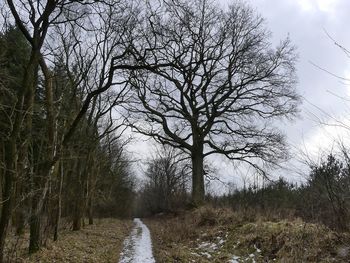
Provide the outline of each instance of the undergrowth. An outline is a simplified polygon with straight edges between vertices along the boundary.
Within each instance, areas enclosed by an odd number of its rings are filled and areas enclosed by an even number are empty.
[[[162,216],[153,218],[146,221],[151,230],[154,247],[154,252],[157,262],[234,262],[350,262],[350,235],[346,233],[337,233],[322,225],[307,223],[298,218],[280,219],[255,214],[251,211],[247,213],[237,212],[224,208],[217,209],[207,206],[199,209],[183,212],[176,216]]]

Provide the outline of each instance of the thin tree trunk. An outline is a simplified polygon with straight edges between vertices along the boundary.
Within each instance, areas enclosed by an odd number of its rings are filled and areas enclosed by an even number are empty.
[[[88,209],[88,213],[89,225],[91,225],[94,223],[93,216],[93,207],[95,187],[96,181],[96,177],[98,176],[99,172],[99,166],[95,158],[93,154],[91,160],[92,166],[91,170],[89,173],[88,181],[89,185],[88,190],[88,206],[87,204]]]
[[[28,151],[27,147],[25,147],[17,154],[19,155],[17,165],[17,178],[23,178],[16,181],[14,185],[14,201],[16,205],[16,207],[14,210],[14,214],[12,218],[12,223],[16,230],[16,235],[21,236],[24,234],[25,226],[25,204],[23,199],[22,201],[22,198],[21,193],[25,192],[24,187],[24,185],[25,169]]]
[[[83,210],[84,204],[84,191],[82,179],[82,173],[85,171],[81,171],[82,169],[82,160],[77,160],[78,163],[76,171],[75,186],[75,209],[73,217],[73,231],[77,231],[81,229],[82,225]]]
[[[88,205],[88,211],[89,225],[93,225],[94,221],[93,220],[93,200],[92,193],[90,193]]]
[[[47,118],[47,129],[48,143],[46,146],[46,162],[40,170],[42,177],[41,181],[40,178],[37,183],[33,183],[39,191],[34,194],[32,207],[32,213],[30,221],[30,237],[29,252],[31,253],[35,252],[40,248],[41,244],[41,237],[40,232],[41,222],[41,218],[44,201],[50,186],[49,187],[50,178],[57,168],[57,162],[53,164],[52,163],[56,148],[55,129],[55,118],[53,102],[53,82],[52,75],[46,64],[44,59],[41,56],[40,61],[40,65],[45,77],[45,98]]]
[[[62,198],[63,180],[64,172],[63,168],[63,164],[61,162],[60,168],[59,185],[59,189],[57,203],[57,212],[55,224],[54,235],[54,241],[57,241],[58,239],[58,231],[61,217],[62,209]]]

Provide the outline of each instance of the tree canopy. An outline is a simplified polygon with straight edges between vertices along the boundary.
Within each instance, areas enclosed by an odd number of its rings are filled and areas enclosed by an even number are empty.
[[[138,37],[133,40],[130,48],[131,60],[136,64],[129,73],[130,83],[133,93],[132,101],[128,107],[130,123],[135,130],[145,135],[150,136],[162,143],[178,147],[189,153],[193,160],[193,191],[198,193],[197,199],[203,199],[204,194],[203,175],[203,158],[212,154],[221,154],[232,160],[242,161],[260,169],[256,161],[261,160],[266,164],[274,164],[287,156],[284,137],[271,121],[278,119],[294,117],[298,110],[299,97],[295,90],[296,79],[294,66],[296,59],[295,49],[288,38],[284,40],[274,49],[270,42],[270,32],[265,28],[264,21],[252,8],[241,2],[234,2],[226,11],[207,0],[200,0],[188,2],[179,0],[173,1],[163,1],[161,5],[148,5],[141,16]]]

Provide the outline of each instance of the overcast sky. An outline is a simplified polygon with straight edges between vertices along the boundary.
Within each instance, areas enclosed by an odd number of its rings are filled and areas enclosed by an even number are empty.
[[[325,140],[321,135],[324,133],[323,128],[318,126],[314,119],[308,112],[321,116],[321,112],[314,105],[327,112],[331,113],[341,119],[343,119],[348,105],[336,96],[349,97],[350,93],[350,88],[346,81],[342,81],[322,71],[313,65],[313,63],[337,75],[344,77],[350,77],[350,58],[334,45],[334,42],[328,37],[326,32],[339,43],[345,47],[350,47],[350,35],[348,32],[348,26],[350,22],[349,9],[350,11],[350,1],[346,0],[252,0],[249,1],[266,20],[268,28],[272,31],[274,43],[289,35],[294,44],[297,46],[300,58],[297,67],[297,72],[299,80],[298,87],[299,92],[304,98],[301,115],[302,119],[288,126],[287,132],[289,140],[295,145],[302,143],[307,145],[315,149],[319,146],[325,146]],[[229,3],[229,1],[223,1],[222,2]]]
[[[282,125],[288,139],[294,150],[305,149],[312,155],[316,155],[325,149],[332,147],[332,140],[344,135],[344,131],[339,128],[330,127],[326,128],[317,122],[317,116],[326,121],[330,121],[328,117],[324,115],[322,111],[329,113],[345,123],[350,123],[347,119],[350,114],[350,85],[319,69],[314,64],[344,78],[350,78],[350,58],[328,37],[326,32],[341,45],[350,49],[350,34],[348,30],[350,23],[350,0],[249,0],[250,5],[265,18],[267,28],[271,30],[273,43],[278,44],[280,40],[289,37],[297,48],[299,55],[299,61],[297,65],[298,84],[297,89],[304,99],[301,109],[300,118],[293,122]],[[217,168],[224,181],[232,181],[238,185],[242,185],[242,178],[237,177],[237,171],[227,161],[219,160],[214,160],[214,164]],[[130,148],[142,159],[148,158],[149,152],[143,143],[139,142]],[[290,173],[289,177],[296,181],[302,180],[302,176]],[[231,2],[228,0],[219,0],[224,7]],[[340,97],[349,98],[348,102],[338,98]]]

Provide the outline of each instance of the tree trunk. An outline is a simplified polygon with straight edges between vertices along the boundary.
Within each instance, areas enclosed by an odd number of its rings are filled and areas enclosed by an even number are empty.
[[[88,210],[88,215],[89,225],[91,225],[94,223],[93,216],[94,197],[96,182],[96,177],[99,173],[99,167],[93,155],[92,154],[91,163],[92,164],[88,175],[88,189],[87,194],[88,198],[88,202],[87,206]]]
[[[41,221],[44,203],[45,203],[47,194],[49,191],[49,179],[55,168],[54,166],[51,170],[49,164],[44,164],[42,168],[37,171],[41,176],[34,176],[34,172],[32,175],[32,188],[35,192],[34,191],[33,196],[31,199],[31,214],[29,223],[30,225],[30,234],[29,253],[33,253],[39,250],[42,243],[40,231],[41,231]]]
[[[79,231],[81,229],[82,225],[82,217],[79,211],[76,211],[75,216],[74,214],[73,225],[73,231]]]
[[[92,199],[93,201],[92,193],[90,193],[88,205],[88,211],[89,225],[93,225],[93,203]]]
[[[40,233],[40,226],[41,224],[40,215],[33,213],[30,218],[30,238],[29,249],[29,253],[34,253],[38,251],[40,247],[41,244],[40,243],[41,238]]]
[[[13,220],[15,224],[16,231],[16,235],[18,236],[22,236],[24,235],[25,227],[25,215],[22,207],[18,207],[16,212],[14,216],[14,220]]]
[[[83,218],[85,209],[84,202],[84,196],[83,189],[77,189],[77,192],[75,204],[75,210],[73,220],[73,231],[77,231],[81,229],[83,225]],[[83,187],[81,186],[80,186],[81,188]]]
[[[204,181],[204,171],[203,166],[204,160],[203,151],[196,151],[192,152],[192,204],[194,207],[198,207],[204,203],[205,194]]]
[[[82,220],[83,214],[84,208],[83,210],[84,204],[84,185],[82,172],[84,174],[85,170],[82,171],[83,164],[81,163],[86,159],[80,160],[78,159],[76,162],[77,166],[76,167],[76,173],[74,182],[75,192],[74,208],[73,219],[73,231],[77,231],[81,229],[82,225]]]
[[[13,187],[15,178],[16,166],[15,168],[16,160],[16,148],[15,141],[10,140],[12,141],[8,142],[5,148],[6,154],[6,168],[4,175],[4,188],[2,194],[2,202],[3,202],[2,206],[0,222],[0,262],[3,263],[5,241],[7,233],[8,224],[11,216]]]
[[[33,195],[31,199],[31,208],[29,222],[30,229],[29,248],[29,253],[34,253],[38,251],[41,245],[40,227],[41,227],[40,213],[38,213],[39,208],[40,204],[39,205],[40,199],[40,195],[41,187],[40,189],[41,181],[40,183],[41,176],[35,176],[33,172],[32,175],[32,190],[34,191]]]
[[[26,204],[25,200],[22,200],[22,195],[25,191],[25,183],[24,179],[27,175],[25,169],[26,165],[28,165],[27,155],[28,153],[28,147],[27,145],[18,153],[17,172],[17,179],[14,185],[14,197],[13,199],[16,205],[16,209],[14,209],[12,218],[12,222],[13,226],[16,230],[16,235],[20,236],[24,235],[25,228],[26,212]]]
[[[54,236],[54,241],[57,241],[58,239],[58,233],[61,216],[62,210],[62,199],[63,181],[64,172],[63,168],[63,164],[61,163],[59,171],[59,189],[57,201],[57,211],[55,223]]]

